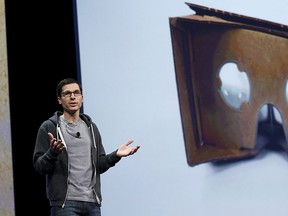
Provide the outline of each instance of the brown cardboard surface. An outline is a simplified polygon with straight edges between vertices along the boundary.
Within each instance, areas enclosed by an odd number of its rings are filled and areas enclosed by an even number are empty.
[[[169,17],[177,86],[181,116],[188,165],[193,166],[205,162],[249,157],[254,156],[276,137],[271,130],[279,132],[284,131],[284,138],[288,135],[288,108],[286,91],[288,75],[288,61],[286,60],[288,52],[288,26],[268,21],[192,4],[186,3],[195,13],[188,16]],[[226,62],[232,62],[236,64],[239,70],[247,73],[250,86],[250,96],[249,101],[242,103],[239,109],[229,106],[223,99],[220,90],[222,82],[218,75],[221,68]],[[267,106],[269,111],[273,116],[273,107],[278,110],[281,115],[282,123],[278,131],[278,124],[272,115],[260,124],[259,117],[259,111],[263,106]],[[268,124],[273,126],[268,133],[263,133],[267,128]],[[286,141],[280,140],[280,144],[285,149]]]

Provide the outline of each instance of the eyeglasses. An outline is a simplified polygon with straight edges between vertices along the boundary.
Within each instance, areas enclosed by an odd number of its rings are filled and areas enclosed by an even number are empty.
[[[61,96],[67,98],[71,97],[72,95],[72,94],[76,97],[81,96],[79,95],[83,95],[82,94],[80,90],[75,90],[74,92],[66,91],[61,93]]]

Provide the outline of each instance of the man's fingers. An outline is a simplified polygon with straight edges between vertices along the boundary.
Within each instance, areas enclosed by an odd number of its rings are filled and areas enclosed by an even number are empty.
[[[134,141],[133,140],[129,140],[126,144],[127,145],[129,145],[133,143]]]
[[[48,132],[48,135],[51,141],[55,138],[54,137],[52,133]]]

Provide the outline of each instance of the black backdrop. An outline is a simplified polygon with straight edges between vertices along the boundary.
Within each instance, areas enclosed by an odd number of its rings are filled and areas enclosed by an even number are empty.
[[[30,215],[49,216],[49,204],[46,198],[45,183],[45,177],[35,172],[32,162],[32,158],[36,135],[38,128],[42,122],[52,115],[56,110],[60,109],[57,100],[55,90],[57,84],[62,78],[69,77],[80,78],[77,35],[76,8],[74,0],[25,1],[13,0],[6,0],[5,4],[6,16],[7,47],[8,51],[8,64],[9,86],[12,141],[13,171],[15,199],[15,216]]]

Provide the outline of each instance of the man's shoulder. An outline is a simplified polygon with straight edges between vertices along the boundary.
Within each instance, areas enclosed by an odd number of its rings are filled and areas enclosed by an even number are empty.
[[[42,122],[42,126],[47,127],[56,126],[57,124],[58,119],[57,117],[57,113],[53,113],[55,114],[51,116],[47,119]]]
[[[87,123],[92,123],[92,119],[88,114],[82,113],[80,114],[80,118],[86,122]]]
[[[56,120],[55,122],[53,118],[50,118],[42,122],[41,127],[52,127],[53,125],[53,127],[57,125]]]

